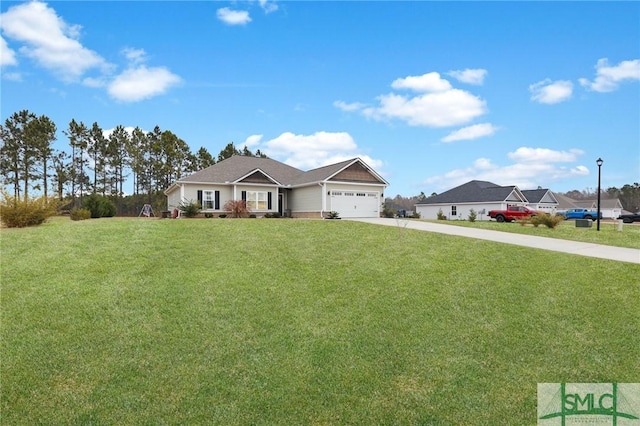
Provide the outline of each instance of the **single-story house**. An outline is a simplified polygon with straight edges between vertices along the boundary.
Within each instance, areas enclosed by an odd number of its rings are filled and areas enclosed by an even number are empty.
[[[181,202],[198,201],[202,205],[202,213],[225,214],[224,205],[228,200],[245,200],[250,212],[259,216],[268,213],[279,213],[284,216],[303,218],[325,218],[329,212],[335,211],[342,217],[379,217],[386,187],[389,183],[362,160],[357,158],[307,171],[303,171],[278,161],[268,158],[235,155],[177,181],[164,191],[167,198],[168,210],[174,210]]]
[[[533,190],[522,190],[522,192],[528,201],[527,207],[550,214],[554,214],[558,208],[559,202],[557,199],[556,194],[548,189],[537,189]]]
[[[477,213],[476,220],[489,220],[488,212],[495,209],[502,210],[511,205],[520,205],[547,212],[554,212],[558,203],[553,193],[549,189],[521,190],[516,186],[502,186],[486,181],[474,180],[437,195],[425,199],[415,204],[417,213],[424,219],[436,219],[440,211],[449,220],[467,220],[472,209]]]
[[[576,200],[556,193],[559,203],[558,210],[566,210],[576,208],[582,208],[592,210],[597,210],[597,200],[590,199],[586,200]],[[600,207],[603,218],[616,219],[623,211],[623,207],[619,199],[603,198],[601,197]]]

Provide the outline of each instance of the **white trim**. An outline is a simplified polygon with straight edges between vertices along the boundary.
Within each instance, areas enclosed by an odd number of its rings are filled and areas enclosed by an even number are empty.
[[[248,177],[257,172],[259,172],[272,182],[277,185],[281,186],[283,185],[259,168],[256,168],[232,182],[235,184],[246,184],[248,185],[252,183],[248,183],[240,182],[244,179]],[[263,185],[268,185],[266,184],[262,184]],[[260,184],[256,184],[256,185],[260,185]]]
[[[344,167],[324,179],[327,181],[333,177],[350,167],[355,163],[359,163],[378,179],[382,182],[377,185],[384,184],[386,187],[389,183],[384,179],[376,172],[370,167],[362,160],[359,157],[354,159]]]

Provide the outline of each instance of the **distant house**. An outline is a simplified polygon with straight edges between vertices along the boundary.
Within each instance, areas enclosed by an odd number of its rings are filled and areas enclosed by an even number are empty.
[[[559,201],[558,210],[565,210],[575,208],[583,208],[591,210],[597,210],[597,200],[590,199],[586,200],[576,200],[559,194],[555,194]],[[623,212],[623,208],[619,199],[601,198],[601,210],[603,218],[615,219]]]
[[[527,206],[535,210],[552,214],[556,212],[559,203],[557,199],[556,194],[548,189],[537,189],[533,190],[523,190],[522,192],[528,201]]]
[[[450,220],[466,220],[472,209],[477,213],[477,220],[489,220],[488,211],[495,209],[505,209],[510,205],[521,205],[530,207],[534,209],[551,213],[556,210],[558,203],[553,193],[547,189],[526,190],[522,191],[516,186],[502,186],[486,181],[474,180],[437,195],[425,199],[416,204],[416,212],[420,214],[420,218],[435,219],[440,211]]]
[[[384,191],[388,184],[380,175],[359,158],[349,160],[307,171],[303,171],[272,159],[246,156],[233,156],[179,180],[166,189],[168,210],[173,210],[182,202],[197,201],[202,207],[202,212],[216,215],[228,213],[224,210],[225,203],[230,200],[244,200],[252,213],[259,215],[274,213],[293,217],[322,218],[332,211],[337,211],[340,217],[379,217],[384,196]]]

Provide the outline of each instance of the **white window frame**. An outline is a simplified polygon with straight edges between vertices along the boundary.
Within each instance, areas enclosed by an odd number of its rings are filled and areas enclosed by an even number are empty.
[[[246,202],[247,208],[251,211],[264,211],[268,210],[268,191],[246,191]]]
[[[214,210],[215,208],[215,191],[213,190],[203,190],[202,193],[202,206],[203,210]]]

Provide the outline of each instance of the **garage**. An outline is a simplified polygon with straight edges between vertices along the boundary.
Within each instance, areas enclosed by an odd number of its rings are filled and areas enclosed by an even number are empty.
[[[345,218],[364,217],[379,217],[380,211],[380,197],[379,192],[343,191],[331,191],[329,199],[328,207],[330,211],[335,211],[339,213],[339,217]]]

